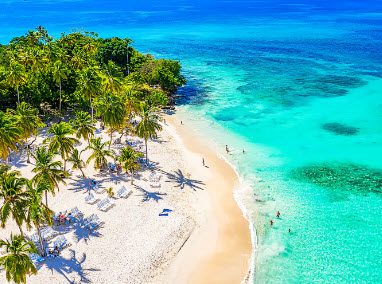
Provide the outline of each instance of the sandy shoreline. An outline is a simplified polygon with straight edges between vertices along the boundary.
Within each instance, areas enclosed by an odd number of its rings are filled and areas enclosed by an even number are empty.
[[[206,185],[209,202],[203,210],[206,214],[200,225],[199,231],[195,233],[176,258],[174,263],[183,264],[183,268],[177,272],[170,268],[173,283],[239,283],[247,277],[250,266],[250,261],[252,250],[251,238],[248,223],[234,198],[233,191],[239,183],[238,177],[233,168],[216,153],[201,137],[197,137],[193,131],[188,127],[179,123],[180,119],[175,116],[167,116],[167,120],[176,133],[177,139],[181,141],[191,153],[187,154],[196,156],[200,160],[192,163],[195,172],[202,169]],[[203,157],[207,167],[202,166]]]
[[[143,170],[131,185],[129,175],[124,174],[120,175],[114,174],[100,175],[91,164],[85,170],[86,175],[97,180],[102,188],[113,187],[115,192],[124,185],[132,194],[126,199],[114,199],[115,206],[106,212],[99,211],[96,204],[89,205],[83,200],[87,194],[84,189],[84,183],[79,170],[72,172],[72,178],[67,181],[67,185],[61,185],[55,197],[49,196],[49,206],[56,212],[64,211],[77,206],[86,216],[96,213],[103,222],[103,226],[93,231],[88,231],[81,226],[81,222],[67,226],[52,227],[61,235],[66,237],[70,244],[57,258],[48,258],[39,269],[38,274],[29,278],[27,283],[220,283],[240,283],[247,276],[252,248],[248,224],[233,197],[233,190],[238,183],[238,178],[234,170],[199,138],[194,136],[191,130],[177,122],[177,116],[165,117],[169,125],[165,125],[157,140],[149,143],[149,157],[153,164],[152,170],[158,175],[162,176],[159,187],[152,187],[149,178],[151,170]],[[33,165],[25,162],[26,158],[25,153],[14,157],[13,168],[21,171],[24,176],[31,178]],[[10,222],[5,229],[0,229],[0,238],[8,238],[10,233],[19,233],[15,222]],[[173,210],[167,218],[157,216],[165,207]],[[106,192],[94,194],[101,200],[107,197]],[[108,134],[104,132],[98,135],[106,142],[109,138]],[[0,272],[0,283],[6,283],[4,273]],[[117,153],[122,145],[112,145],[113,150]],[[36,144],[41,143],[44,137],[39,135]],[[201,164],[203,156],[209,169]],[[90,153],[85,150],[83,157],[84,161]],[[86,147],[86,143],[82,141],[81,150]]]

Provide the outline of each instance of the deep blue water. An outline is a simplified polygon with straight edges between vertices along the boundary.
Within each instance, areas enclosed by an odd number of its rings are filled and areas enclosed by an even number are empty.
[[[258,249],[256,253],[256,283],[382,283],[382,224],[380,214],[382,206],[382,193],[375,193],[381,185],[378,171],[382,169],[382,50],[382,1],[199,1],[115,1],[71,1],[28,1],[3,1],[0,14],[1,42],[5,42],[11,38],[39,25],[43,25],[54,35],[75,30],[88,30],[97,32],[102,36],[127,36],[135,39],[135,47],[162,57],[181,59],[189,84],[179,91],[182,95],[180,111],[196,129],[213,137],[218,146],[229,144],[234,153],[228,157],[234,163],[245,183],[251,186],[251,198],[243,198],[258,235]],[[340,171],[340,176],[324,175],[325,186],[319,186],[312,176],[321,173]],[[311,175],[303,179],[295,177],[307,172]],[[274,217],[278,209],[282,215],[281,220]],[[270,228],[269,219],[275,220],[275,225]]]

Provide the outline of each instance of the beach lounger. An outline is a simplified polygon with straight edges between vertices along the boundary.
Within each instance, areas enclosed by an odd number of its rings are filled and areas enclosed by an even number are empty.
[[[105,199],[100,201],[97,206],[99,210],[103,211],[107,211],[108,210],[114,205],[114,201],[113,200],[109,198],[105,198]]]
[[[92,215],[85,219],[84,222],[84,227],[90,230],[92,230],[102,225],[103,223],[96,214],[92,214]]]
[[[123,185],[117,192],[115,196],[118,198],[127,198],[132,194],[132,190],[128,191]]]
[[[149,177],[150,182],[159,182],[162,177],[162,175],[156,175],[155,173],[151,173]]]
[[[168,216],[168,213],[160,213],[159,216]]]
[[[39,245],[39,237],[37,233],[35,233],[31,235],[30,234],[29,238],[31,241],[37,245]]]
[[[42,236],[43,240],[48,241],[52,239],[58,235],[59,235],[59,232],[58,232],[54,230],[50,227],[46,227],[41,230],[41,238]]]
[[[98,186],[96,186],[95,188],[94,186],[94,191],[98,194],[102,194],[105,190],[105,189]]]
[[[151,182],[150,185],[150,187],[155,188],[160,188],[161,186],[162,185],[158,182]]]
[[[70,244],[66,238],[66,237],[62,235],[60,236],[53,241],[53,247],[54,247],[58,246],[57,247],[60,251],[69,246],[70,246]]]
[[[79,207],[75,207],[71,209],[70,209],[69,213],[70,213],[72,217],[76,218],[80,218],[84,215],[83,214],[78,208]]]
[[[97,202],[99,199],[94,196],[93,194],[90,194],[85,197],[85,202],[89,204],[93,204]]]

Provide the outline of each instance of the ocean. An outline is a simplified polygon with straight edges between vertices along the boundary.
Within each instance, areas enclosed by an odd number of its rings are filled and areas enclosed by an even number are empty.
[[[235,167],[245,185],[251,188],[250,197],[242,200],[256,232],[258,241],[254,262],[256,283],[382,283],[382,23],[382,1],[336,1],[302,0],[238,1],[166,0],[159,1],[39,0],[2,1],[0,16],[0,42],[5,43],[11,38],[42,24],[54,36],[73,31],[95,31],[101,36],[120,36],[133,38],[135,48],[162,57],[181,60],[188,84],[179,91],[179,112],[196,130],[210,138],[223,155],[225,144],[232,150],[227,158]],[[275,217],[278,210],[281,214],[280,218]]]

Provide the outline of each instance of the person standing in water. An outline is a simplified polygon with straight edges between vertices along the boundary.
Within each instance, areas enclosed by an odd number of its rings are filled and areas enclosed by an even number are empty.
[[[277,211],[276,216],[278,218],[280,218],[280,214],[281,215],[279,211]]]
[[[229,154],[229,149],[227,144],[226,147],[225,146],[227,154]]]
[[[273,220],[270,220],[270,225],[273,226],[273,222],[274,224]]]

